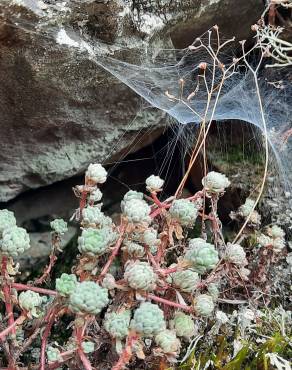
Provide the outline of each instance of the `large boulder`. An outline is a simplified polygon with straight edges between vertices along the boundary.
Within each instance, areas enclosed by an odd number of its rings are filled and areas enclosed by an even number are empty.
[[[56,42],[55,36],[61,28],[70,29],[71,33],[88,39],[92,42],[99,40],[116,45],[115,52],[120,55],[126,51],[128,61],[137,63],[135,50],[150,46],[159,48],[173,45],[177,47],[186,46],[195,37],[215,23],[222,25],[223,29],[242,38],[248,37],[251,24],[259,17],[262,10],[262,0],[225,0],[137,1],[105,0],[101,1],[85,0],[46,0],[1,0],[0,5],[0,134],[2,144],[0,154],[0,201],[6,201],[29,189],[37,188],[82,173],[90,162],[111,160],[119,157],[123,151],[131,151],[133,139],[139,140],[146,129],[162,127],[165,123],[163,113],[148,109],[139,114],[141,103],[137,95],[127,87],[95,64],[86,53],[78,53],[75,49]],[[143,138],[136,149],[146,144]]]

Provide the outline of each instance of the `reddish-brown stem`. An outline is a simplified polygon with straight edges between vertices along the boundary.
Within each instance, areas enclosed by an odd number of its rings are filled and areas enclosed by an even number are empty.
[[[129,362],[132,356],[132,348],[134,344],[138,339],[138,336],[135,334],[130,334],[127,339],[127,343],[125,348],[121,354],[118,361],[112,368],[112,370],[119,370],[123,369],[125,365]]]
[[[150,194],[152,195],[151,196],[154,202],[159,208],[163,208],[164,206],[164,205],[158,198],[156,193],[154,192]]]
[[[49,311],[46,317],[46,318],[48,321],[46,326],[42,337],[41,348],[41,349],[40,370],[45,370],[45,357],[47,341],[52,327],[55,319],[55,315],[57,311],[56,308],[54,308],[50,311]]]
[[[52,251],[49,257],[49,262],[48,266],[46,266],[45,270],[41,277],[36,280],[34,284],[37,285],[41,285],[49,276],[53,267],[54,267],[55,263],[57,260],[57,256],[55,255],[58,248],[59,242],[60,244],[60,239],[57,233],[53,233],[52,236]]]
[[[82,212],[86,205],[88,191],[84,190],[83,189],[81,196],[79,208],[80,208],[80,217],[82,217]]]
[[[19,283],[12,283],[12,285],[11,286],[17,290],[29,290],[34,291],[39,293],[44,294],[55,296],[57,295],[57,292],[52,290],[41,288],[36,287],[23,284]]]
[[[114,259],[117,255],[121,246],[123,239],[125,231],[125,225],[121,225],[119,232],[120,235],[116,243],[108,260],[103,269],[99,275],[97,281],[101,281],[108,271]]]
[[[26,317],[25,315],[20,315],[22,316],[19,316],[17,320],[16,320],[4,330],[0,333],[0,340],[3,340],[8,334],[14,330],[15,330],[16,326],[21,324],[25,321]]]
[[[166,269],[160,269],[159,272],[160,273],[164,275],[168,275],[169,274],[177,271],[179,267],[177,266],[174,267]]]
[[[76,327],[75,331],[76,335],[77,343],[78,346],[77,351],[80,358],[84,366],[85,370],[92,370],[92,367],[90,362],[86,356],[82,348],[82,341],[84,333],[85,328],[85,324],[83,327]]]
[[[181,304],[156,296],[152,294],[147,294],[147,297],[150,299],[160,303],[166,304],[166,305],[174,307],[179,308],[186,311],[191,312],[193,311],[192,307],[185,305]]]
[[[14,320],[13,310],[13,306],[11,302],[11,287],[9,283],[8,285],[7,272],[7,256],[2,256],[2,275],[4,279],[3,286],[4,302],[5,300],[6,313],[8,317],[8,324],[13,327],[12,332],[14,334],[16,334],[16,330],[13,326]]]

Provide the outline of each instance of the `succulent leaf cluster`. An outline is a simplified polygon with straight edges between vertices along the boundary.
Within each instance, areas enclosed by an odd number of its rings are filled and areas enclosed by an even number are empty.
[[[97,283],[90,281],[85,281],[77,284],[75,289],[69,298],[69,306],[72,311],[77,313],[86,314],[90,314],[95,315],[101,312],[103,308],[105,308],[109,304],[108,291],[106,288],[100,287]]]
[[[168,329],[166,329],[161,331],[155,336],[155,341],[157,345],[161,348],[164,353],[179,353],[179,352],[181,345],[180,341],[176,336],[176,332]]]
[[[0,210],[0,237],[3,232],[3,231],[12,227],[16,226],[16,220],[13,212],[6,209],[2,209],[4,210]]]
[[[153,290],[158,276],[154,273],[153,269],[149,263],[145,262],[136,261],[128,264],[125,271],[124,276],[125,279],[128,283],[131,288],[135,289],[139,289],[147,291]]]
[[[76,275],[63,273],[60,278],[57,278],[56,281],[56,289],[59,294],[63,296],[68,296],[75,290],[77,283],[77,279]]]
[[[105,315],[104,323],[104,327],[107,332],[114,338],[122,339],[126,337],[128,335],[131,316],[131,312],[128,310],[123,310],[125,311],[115,312],[110,312]]]
[[[177,271],[171,274],[172,282],[174,286],[178,288],[182,291],[184,292],[191,293],[196,289],[196,285],[200,282],[200,278],[197,272],[196,272],[191,269],[185,269],[187,270]]]
[[[30,239],[29,235],[25,229],[21,227],[15,226],[10,227],[6,229],[5,228],[2,234],[2,238],[0,241],[0,249],[3,254],[8,255],[14,257],[18,256],[30,248]]]
[[[211,194],[219,194],[225,191],[226,188],[230,186],[230,182],[227,177],[223,174],[214,171],[210,171],[202,180],[202,183],[207,192]]]
[[[146,188],[151,192],[157,192],[161,191],[164,184],[164,180],[159,177],[160,176],[150,175],[146,180]]]
[[[177,199],[179,200],[174,200],[169,210],[169,212],[172,218],[176,219],[182,226],[190,227],[194,225],[198,215],[198,204],[186,199]]]
[[[189,240],[188,248],[184,256],[184,260],[189,263],[192,269],[198,273],[202,274],[209,270],[213,269],[219,261],[218,253],[213,244],[211,244],[200,238],[195,238]]]
[[[100,229],[90,228],[83,230],[81,235],[78,239],[78,248],[81,253],[85,253],[89,255],[95,256],[100,256],[109,251],[110,246],[112,245],[116,238],[116,234],[110,227],[105,227]]]
[[[238,244],[234,244],[228,243],[226,249],[225,258],[232,263],[237,264],[235,265],[243,266],[247,264],[246,255],[245,251],[244,251],[243,247]]]
[[[61,235],[68,231],[68,227],[67,222],[66,222],[62,219],[56,219],[51,222],[50,223],[51,228],[57,233]]]
[[[101,164],[97,163],[93,164],[90,164],[85,174],[86,178],[87,179],[94,184],[102,184],[106,181],[107,177],[107,172]]]
[[[163,312],[158,306],[149,302],[145,302],[140,305],[140,307],[135,310],[133,318],[130,325],[132,329],[143,336],[147,337],[151,337],[157,334],[166,328],[166,325]]]
[[[188,339],[196,334],[196,330],[194,320],[188,315],[182,312],[176,312],[173,319],[170,323],[170,327],[175,330],[177,336],[179,337],[183,337],[187,339]]]
[[[194,308],[197,314],[204,317],[208,317],[212,315],[215,307],[214,305],[213,298],[209,295],[205,294],[201,294],[196,297],[195,296],[194,304]]]
[[[29,290],[20,293],[18,300],[20,307],[30,313],[32,316],[37,317],[39,316],[38,310],[41,306],[43,302],[43,300],[39,293]]]

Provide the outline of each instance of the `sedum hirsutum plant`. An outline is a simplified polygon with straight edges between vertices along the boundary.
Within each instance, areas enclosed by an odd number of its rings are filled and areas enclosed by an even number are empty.
[[[30,248],[30,240],[29,235],[25,229],[17,226],[13,226],[3,230],[1,242],[0,245],[1,253],[8,255],[12,257],[16,257],[20,255]]]
[[[141,335],[146,337],[150,337],[157,334],[161,331],[165,329],[166,325],[163,312],[158,305],[149,302],[145,302],[140,305],[140,307],[135,310],[133,318],[131,322],[131,328]]]
[[[194,321],[190,316],[182,312],[176,312],[173,319],[170,323],[170,327],[175,330],[177,336],[180,337],[184,337],[188,339],[195,335],[196,333],[196,329]]]
[[[30,247],[29,235],[25,229],[17,226],[13,212],[5,210],[0,211],[0,241],[3,314],[7,328],[0,333],[1,342],[5,341],[8,335],[15,335],[18,341],[31,340],[35,345],[36,360],[53,368],[65,366],[88,369],[98,366],[100,353],[114,370],[123,370],[133,356],[150,361],[175,363],[180,352],[185,353],[187,346],[192,346],[196,338],[203,338],[202,343],[208,342],[223,329],[228,332],[236,327],[235,319],[237,314],[240,333],[245,336],[253,317],[253,310],[247,304],[252,297],[258,303],[268,281],[271,288],[271,269],[284,256],[286,248],[285,231],[277,225],[271,225],[260,230],[261,217],[254,209],[255,202],[248,199],[231,217],[239,223],[251,217],[241,238],[235,238],[232,242],[224,236],[224,230],[217,213],[218,202],[230,184],[226,176],[216,172],[210,172],[203,180],[204,188],[187,198],[171,197],[163,201],[157,198],[162,194],[164,180],[155,175],[149,176],[145,182],[148,195],[132,190],[126,193],[121,203],[120,223],[116,224],[111,218],[103,213],[99,185],[106,181],[107,171],[99,164],[91,164],[86,172],[85,184],[76,186],[74,192],[80,199],[80,205],[74,216],[80,222],[81,230],[76,249],[79,253],[69,273],[58,274],[55,282],[50,282],[55,261],[63,256],[55,253],[68,226],[63,219],[52,220],[52,250],[49,261],[41,277],[24,285],[19,279],[19,270],[13,258],[20,258]],[[223,311],[228,304],[240,306],[240,302],[245,302],[246,310],[233,310]],[[7,363],[14,361],[7,351]],[[54,339],[59,332],[65,336],[59,335],[58,344]],[[114,366],[115,353],[119,358]],[[56,289],[48,289],[48,284]]]
[[[97,314],[101,312],[101,310],[107,306],[109,301],[108,294],[108,289],[101,287],[96,283],[92,281],[83,281],[85,282],[78,283],[69,298],[69,307],[72,311],[83,314]]]
[[[75,290],[77,283],[77,279],[76,275],[63,273],[60,278],[57,278],[56,281],[56,289],[59,294],[63,296],[69,296]]]
[[[128,283],[131,288],[136,289],[146,290],[146,291],[154,289],[157,278],[156,274],[155,274],[153,269],[149,263],[145,262],[138,262],[138,261],[133,263],[129,263],[126,267],[124,275],[124,278]]]
[[[184,256],[184,260],[189,263],[189,264],[193,270],[201,274],[202,274],[209,270],[213,269],[219,261],[218,253],[213,244],[207,242],[201,238],[195,238],[189,240],[188,247]]]
[[[191,227],[195,222],[197,218],[198,212],[198,208],[196,204],[195,203],[185,199],[177,199],[179,200],[174,200],[169,210],[169,212],[172,218],[176,219],[182,226],[186,226]]]

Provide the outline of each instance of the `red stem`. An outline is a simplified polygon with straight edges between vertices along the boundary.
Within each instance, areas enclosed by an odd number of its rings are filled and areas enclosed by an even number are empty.
[[[191,312],[193,311],[192,307],[185,305],[180,304],[175,302],[170,301],[160,297],[158,297],[152,294],[147,294],[147,296],[148,298],[160,303],[166,304],[166,305],[182,309],[186,311]]]
[[[12,283],[12,285],[11,286],[17,290],[29,290],[37,292],[43,294],[51,295],[56,296],[58,293],[55,291],[47,289],[41,288],[36,287],[23,284],[19,283]]]
[[[92,367],[90,362],[84,352],[82,346],[82,341],[85,329],[86,323],[83,327],[79,327],[75,329],[76,337],[78,346],[77,351],[80,358],[84,366],[85,370],[92,370]]]
[[[7,275],[7,256],[2,256],[2,275],[4,279],[3,290],[5,305],[6,309],[6,313],[8,317],[8,322],[9,326],[12,326],[12,333],[16,335],[16,330],[14,326],[13,325],[14,323],[13,306],[11,302],[11,286],[8,282]]]
[[[119,229],[120,234],[119,238],[116,243],[108,260],[103,269],[99,275],[97,281],[101,281],[108,271],[114,259],[118,253],[122,243],[124,234],[125,232],[125,226],[121,226],[120,231]]]
[[[47,341],[52,327],[54,322],[56,312],[56,308],[55,308],[48,312],[46,318],[48,321],[42,337],[41,350],[40,370],[45,370],[45,357]]]
[[[118,361],[112,368],[112,370],[119,370],[123,369],[125,365],[129,362],[132,356],[132,349],[133,345],[138,339],[137,335],[135,334],[130,334],[127,339],[127,344],[125,348],[121,354]]]
[[[152,195],[151,196],[154,202],[159,208],[163,208],[164,206],[164,205],[158,198],[156,193],[154,192],[150,194]]]
[[[0,340],[2,341],[8,334],[14,330],[15,330],[16,326],[22,324],[26,317],[25,315],[20,315],[22,316],[19,316],[17,320],[16,320],[4,330],[0,333]]]

